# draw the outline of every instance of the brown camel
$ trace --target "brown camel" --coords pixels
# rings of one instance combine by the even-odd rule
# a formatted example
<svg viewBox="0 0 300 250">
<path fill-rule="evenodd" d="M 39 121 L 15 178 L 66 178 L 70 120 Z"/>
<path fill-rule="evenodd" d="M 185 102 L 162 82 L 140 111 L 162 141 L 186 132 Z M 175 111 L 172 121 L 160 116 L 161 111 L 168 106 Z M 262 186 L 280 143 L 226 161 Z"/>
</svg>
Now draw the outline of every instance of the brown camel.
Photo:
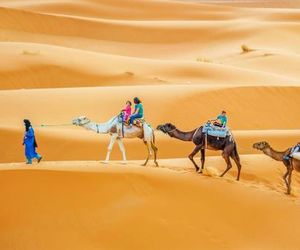
<svg viewBox="0 0 300 250">
<path fill-rule="evenodd" d="M 275 151 L 267 142 L 263 141 L 262 142 L 258 142 L 253 144 L 253 148 L 254 148 L 261 151 L 265 154 L 277 161 L 282 161 L 286 168 L 287 168 L 287 172 L 284 174 L 283 178 L 287 187 L 287 194 L 290 194 L 291 190 L 291 183 L 292 173 L 294 169 L 299 172 L 300 172 L 300 160 L 295 159 L 293 158 L 289 160 L 284 159 L 284 156 L 289 154 L 290 153 L 292 148 L 288 148 L 288 149 L 282 152 Z"/>
<path fill-rule="evenodd" d="M 240 177 L 241 165 L 236 143 L 232 137 L 233 136 L 228 136 L 224 138 L 218 138 L 213 136 L 207 135 L 202 132 L 203 127 L 202 126 L 198 128 L 188 132 L 183 132 L 177 129 L 174 125 L 170 123 L 165 123 L 167 124 L 157 126 L 157 129 L 170 136 L 183 141 L 192 141 L 196 146 L 193 151 L 188 157 L 191 160 L 195 167 L 197 172 L 201 173 L 204 167 L 205 159 L 205 149 L 216 150 L 223 150 L 222 155 L 226 162 L 227 166 L 226 170 L 221 174 L 222 178 L 232 167 L 232 163 L 231 165 L 230 156 L 234 160 L 236 164 L 238 169 L 237 179 L 238 181 Z M 200 151 L 201 153 L 201 170 L 196 163 L 193 158 Z"/>
</svg>

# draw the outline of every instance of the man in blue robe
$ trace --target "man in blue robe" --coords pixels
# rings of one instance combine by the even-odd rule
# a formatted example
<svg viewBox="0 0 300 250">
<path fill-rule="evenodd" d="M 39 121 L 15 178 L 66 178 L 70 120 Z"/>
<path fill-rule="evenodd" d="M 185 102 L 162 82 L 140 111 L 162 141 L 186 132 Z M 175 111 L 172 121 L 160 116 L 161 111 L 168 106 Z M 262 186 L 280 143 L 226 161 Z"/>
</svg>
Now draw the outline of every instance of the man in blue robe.
<svg viewBox="0 0 300 250">
<path fill-rule="evenodd" d="M 36 151 L 37 144 L 36 141 L 34 133 L 34 131 L 29 120 L 25 119 L 24 118 L 25 132 L 23 143 L 24 146 L 25 144 L 25 155 L 27 160 L 26 164 L 32 164 L 32 159 L 36 158 L 39 164 L 42 158 Z"/>
</svg>

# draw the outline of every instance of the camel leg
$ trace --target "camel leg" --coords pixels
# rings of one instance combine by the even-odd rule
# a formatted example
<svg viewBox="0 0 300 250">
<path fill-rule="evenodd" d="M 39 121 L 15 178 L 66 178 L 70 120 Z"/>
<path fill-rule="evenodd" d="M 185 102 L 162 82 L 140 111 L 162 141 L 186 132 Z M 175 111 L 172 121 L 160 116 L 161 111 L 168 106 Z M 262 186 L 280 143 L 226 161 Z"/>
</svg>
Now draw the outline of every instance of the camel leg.
<svg viewBox="0 0 300 250">
<path fill-rule="evenodd" d="M 199 173 L 203 173 L 202 172 L 204 168 L 205 160 L 205 149 L 202 148 L 200 152 L 201 152 L 201 169 Z"/>
<path fill-rule="evenodd" d="M 289 192 L 290 187 L 289 180 L 288 182 L 288 177 L 291 171 L 290 169 L 292 168 L 291 162 L 289 161 L 287 161 L 283 160 L 283 163 L 287 169 L 286 173 L 283 176 L 283 178 L 287 188 L 287 194 L 290 194 L 290 190 Z"/>
<path fill-rule="evenodd" d="M 157 160 L 157 153 L 158 149 L 155 144 L 151 141 L 151 146 L 153 150 L 154 154 L 154 162 L 157 167 L 159 166 Z"/>
<path fill-rule="evenodd" d="M 235 180 L 239 181 L 240 177 L 241 167 L 243 166 L 241 166 L 239 157 L 235 154 L 237 153 L 233 153 L 232 152 L 231 157 L 234 161 L 237 166 L 238 170 L 237 179 Z"/>
<path fill-rule="evenodd" d="M 121 138 L 117 139 L 118 144 L 121 152 L 122 152 L 123 162 L 123 164 L 126 164 L 127 159 L 126 158 L 126 153 L 125 148 L 123 142 Z"/>
<path fill-rule="evenodd" d="M 104 162 L 104 163 L 108 163 L 109 161 L 111 152 L 113 148 L 115 142 L 118 135 L 117 134 L 113 134 L 111 137 L 107 152 L 106 158 Z"/>
<path fill-rule="evenodd" d="M 198 153 L 202 146 L 203 145 L 197 145 L 189 156 L 188 156 L 190 160 L 191 160 L 194 165 L 196 169 L 196 172 L 199 171 L 199 167 L 196 163 L 193 158 L 194 158 L 194 156 Z"/>
<path fill-rule="evenodd" d="M 230 158 L 227 152 L 224 151 L 222 154 L 223 157 L 226 162 L 227 166 L 226 170 L 222 173 L 220 177 L 222 177 L 232 168 L 232 164 L 231 163 Z"/>
<path fill-rule="evenodd" d="M 287 178 L 288 178 L 288 185 L 287 194 L 290 194 L 291 192 L 291 188 L 292 174 L 293 168 L 294 167 L 290 166 Z"/>
<path fill-rule="evenodd" d="M 146 166 L 149 160 L 152 153 L 150 147 L 149 142 L 144 142 L 145 146 L 146 145 L 148 153 L 147 158 L 144 164 L 142 164 L 142 166 Z"/>
<path fill-rule="evenodd" d="M 287 193 L 288 195 L 289 184 L 287 180 L 287 178 L 289 174 L 290 171 L 289 170 L 290 166 L 285 166 L 287 167 L 287 171 L 286 172 L 283 176 L 283 178 L 287 188 Z"/>
</svg>

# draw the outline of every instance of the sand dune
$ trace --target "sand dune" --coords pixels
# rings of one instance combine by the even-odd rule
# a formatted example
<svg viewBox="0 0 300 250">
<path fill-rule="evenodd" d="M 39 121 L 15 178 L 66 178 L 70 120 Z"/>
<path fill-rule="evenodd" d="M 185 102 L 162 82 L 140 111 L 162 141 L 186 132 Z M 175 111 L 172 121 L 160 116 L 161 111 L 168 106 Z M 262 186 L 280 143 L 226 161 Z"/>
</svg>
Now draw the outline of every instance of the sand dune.
<svg viewBox="0 0 300 250">
<path fill-rule="evenodd" d="M 55 87 L 124 85 L 154 84 L 168 82 L 173 84 L 200 83 L 229 83 L 238 84 L 297 83 L 299 76 L 298 66 L 299 62 L 299 22 L 300 12 L 296 10 L 269 9 L 259 10 L 220 7 L 213 11 L 213 6 L 190 3 L 145 1 L 156 10 L 164 10 L 164 6 L 178 6 L 169 13 L 170 19 L 150 19 L 131 16 L 121 18 L 115 17 L 109 19 L 104 15 L 92 16 L 62 13 L 45 13 L 34 8 L 36 5 L 51 9 L 49 5 L 64 11 L 64 6 L 55 1 L 48 1 L 44 3 L 18 1 L 8 2 L 4 1 L 0 9 L 1 25 L 1 40 L 6 42 L 1 44 L 0 49 L 8 60 L 1 69 L 1 82 L 8 82 L 1 88 L 21 88 L 24 84 L 26 88 L 43 87 Z M 95 9 L 118 9 L 119 1 L 98 4 L 92 1 L 68 2 L 71 6 L 79 4 L 75 9 L 80 10 L 82 5 L 91 6 Z M 138 3 L 123 2 L 126 8 L 134 6 L 139 9 L 137 12 L 146 17 L 145 13 L 156 13 L 151 7 L 141 10 L 142 6 Z M 205 18 L 202 13 L 225 13 L 231 19 Z M 188 12 L 180 16 L 184 19 L 176 18 L 181 8 L 197 12 L 199 17 L 191 20 Z M 241 48 L 244 43 L 255 52 L 243 54 Z M 23 8 L 24 3 L 27 9 L 15 9 L 15 7 Z M 285 67 L 278 66 L 284 60 Z M 283 35 L 278 38 L 277 33 Z"/>
<path fill-rule="evenodd" d="M 299 173 L 294 173 L 291 196 L 284 195 L 286 188 L 282 179 L 285 169 L 282 163 L 273 160 L 252 148 L 254 142 L 266 140 L 277 150 L 284 150 L 299 141 L 300 71 L 300 16 L 299 1 L 218 0 L 214 1 L 128 0 L 0 0 L 0 152 L 0 195 L 2 203 L 0 210 L 0 249 L 26 249 L 30 250 L 51 249 L 283 249 L 297 249 L 300 243 L 295 230 L 299 225 L 300 185 Z M 127 165 L 121 165 L 121 155 L 116 144 L 112 154 L 113 161 L 106 166 L 100 162 L 105 157 L 109 136 L 101 135 L 70 125 L 72 118 L 84 115 L 98 122 L 104 122 L 120 112 L 126 102 L 137 95 L 142 99 L 146 112 L 146 119 L 155 129 L 158 124 L 170 122 L 185 132 L 200 126 L 223 110 L 227 111 L 231 128 L 238 145 L 242 166 L 241 182 L 235 182 L 237 171 L 234 166 L 225 178 L 218 177 L 226 167 L 220 152 L 207 152 L 206 167 L 203 175 L 196 174 L 193 166 L 187 156 L 194 148 L 193 143 L 178 141 L 155 130 L 160 167 L 156 168 L 151 161 L 148 167 L 140 167 L 146 155 L 146 148 L 139 139 L 125 140 L 128 159 Z M 24 131 L 22 121 L 26 117 L 34 124 L 40 154 L 44 157 L 42 163 L 25 166 L 22 142 Z"/>
<path fill-rule="evenodd" d="M 41 151 L 49 160 L 97 160 L 104 159 L 109 139 L 108 135 L 101 136 L 83 129 L 70 126 L 39 127 L 38 125 L 48 125 L 70 124 L 73 118 L 84 115 L 98 122 L 105 122 L 118 113 L 122 107 L 124 101 L 135 95 L 143 96 L 146 100 L 144 104 L 147 111 L 147 120 L 155 129 L 158 124 L 171 122 L 183 130 L 187 131 L 202 125 L 216 113 L 225 108 L 230 114 L 229 124 L 239 145 L 239 153 L 254 153 L 252 143 L 262 140 L 267 140 L 275 146 L 283 150 L 295 144 L 299 138 L 299 132 L 297 124 L 292 120 L 286 120 L 287 115 L 291 117 L 297 114 L 299 105 L 299 87 L 243 87 L 239 88 L 219 86 L 176 86 L 161 85 L 157 86 L 132 86 L 116 87 L 27 90 L 1 91 L 0 96 L 1 107 L 9 107 L 2 110 L 0 135 L 10 144 L 1 144 L 0 149 L 5 152 L 1 158 L 1 162 L 22 161 L 24 157 L 21 143 L 23 130 L 21 121 L 25 118 L 31 119 L 34 124 Z M 185 157 L 193 150 L 193 144 L 173 140 L 157 131 L 157 141 L 159 148 L 159 154 L 160 158 Z M 137 140 L 124 140 L 130 159 L 145 159 L 145 149 L 141 141 Z M 112 158 L 120 160 L 120 153 L 116 146 Z M 186 110 L 197 109 L 194 115 L 186 117 Z M 271 110 L 278 110 L 282 111 L 274 116 Z M 159 98 L 155 93 L 164 93 L 163 98 Z M 222 98 L 228 100 L 225 107 Z M 31 103 L 30 110 L 24 104 Z M 176 93 L 181 93 L 179 98 Z"/>
<path fill-rule="evenodd" d="M 191 1 L 200 3 L 213 4 L 220 4 L 226 6 L 244 7 L 265 8 L 285 8 L 283 9 L 290 8 L 299 8 L 300 6 L 300 1 L 298 0 L 292 0 L 294 1 L 288 0 L 283 1 L 281 0 L 263 0 L 265 1 L 257 0 L 191 0 Z"/>
<path fill-rule="evenodd" d="M 8 107 L 2 110 L 0 121 L 3 127 L 9 126 L 18 127 L 20 121 L 25 117 L 31 118 L 34 124 L 62 124 L 69 123 L 76 116 L 85 115 L 94 120 L 105 122 L 120 112 L 126 101 L 134 96 L 143 96 L 147 121 L 155 126 L 168 121 L 174 123 L 183 129 L 188 129 L 199 126 L 205 122 L 223 109 L 227 110 L 230 115 L 229 125 L 233 130 L 298 129 L 297 123 L 292 119 L 286 119 L 286 117 L 297 117 L 298 111 L 300 89 L 296 86 L 287 87 L 283 86 L 249 86 L 241 87 L 221 85 L 170 85 L 147 86 L 124 86 L 85 88 L 75 88 L 23 90 L 4 90 L 0 92 L 1 107 Z M 193 114 L 186 116 L 187 110 L 195 110 Z M 30 109 L 24 104 L 30 103 Z M 10 116 L 13 112 L 14 116 Z"/>
<path fill-rule="evenodd" d="M 237 184 L 229 175 L 227 179 L 212 178 L 191 173 L 185 167 L 186 161 L 174 160 L 163 161 L 163 168 L 143 168 L 134 163 L 125 168 L 115 163 L 107 167 L 90 162 L 58 163 L 42 163 L 39 168 L 29 169 L 22 165 L 2 165 L 1 168 L 14 168 L 15 170 L 1 171 L 1 180 L 2 198 L 7 206 L 1 206 L 0 211 L 3 222 L 1 228 L 1 249 L 21 248 L 26 249 L 70 249 L 93 249 L 97 248 L 114 249 L 198 249 L 199 245 L 207 249 L 214 249 L 218 246 L 230 249 L 256 249 L 262 247 L 266 249 L 280 249 L 297 247 L 300 239 L 293 232 L 298 225 L 299 201 L 290 199 L 280 194 L 282 187 L 270 188 L 268 181 L 278 180 L 280 176 L 276 168 L 270 160 L 266 161 L 260 157 L 256 161 L 265 165 L 255 169 L 257 175 L 246 178 L 262 180 L 258 183 L 249 180 Z M 295 189 L 299 192 L 299 179 L 295 184 Z M 260 176 L 265 170 L 269 176 Z M 246 156 L 245 161 L 254 161 Z M 26 240 L 34 236 L 34 241 Z M 22 213 L 18 210 L 22 206 Z M 18 224 L 18 231 L 14 230 Z"/>
<path fill-rule="evenodd" d="M 170 1 L 144 1 L 142 2 L 137 0 L 125 1 L 118 1 L 105 0 L 100 2 L 96 1 L 78 0 L 80 1 L 63 1 L 65 2 L 51 0 L 42 2 L 37 0 L 35 1 L 9 1 L 5 0 L 0 2 L 2 6 L 43 13 L 60 14 L 76 16 L 97 17 L 108 19 L 153 20 L 166 20 L 170 19 L 179 20 L 183 20 L 190 19 L 188 20 L 198 19 L 200 14 L 203 19 L 224 19 L 231 18 L 234 8 L 221 6 L 222 7 L 196 4 L 190 2 L 190 3 Z M 204 9 L 207 13 L 202 13 Z"/>
<path fill-rule="evenodd" d="M 163 59 L 172 51 L 174 56 L 178 58 L 179 51 L 184 57 L 193 53 L 206 53 L 193 56 L 211 56 L 207 48 L 214 48 L 214 53 L 220 54 L 225 52 L 232 51 L 239 52 L 239 47 L 244 43 L 248 42 L 250 46 L 260 46 L 265 45 L 269 49 L 276 49 L 280 48 L 287 51 L 293 51 L 299 53 L 299 48 L 295 46 L 295 42 L 300 40 L 298 35 L 299 30 L 298 17 L 295 17 L 294 22 L 286 22 L 286 20 L 274 20 L 270 21 L 262 19 L 254 20 L 256 17 L 248 17 L 240 16 L 231 20 L 216 21 L 202 20 L 185 20 L 181 21 L 171 20 L 162 21 L 140 20 L 111 20 L 100 18 L 87 18 L 75 16 L 63 16 L 52 14 L 44 14 L 27 11 L 5 8 L 0 8 L 0 15 L 3 20 L 0 25 L 1 28 L 6 30 L 3 34 L 3 39 L 20 41 L 59 44 L 64 44 L 70 47 L 79 47 L 91 50 L 97 49 L 97 51 L 105 49 L 112 53 L 136 53 L 136 49 L 142 46 L 147 48 L 156 47 L 147 55 L 157 58 L 160 54 Z M 286 47 L 281 46 L 280 39 L 273 40 L 274 32 L 280 32 L 288 35 L 284 40 Z M 165 44 L 174 46 L 166 53 L 157 50 L 157 48 Z M 106 44 L 106 48 L 102 46 L 105 42 L 113 42 L 121 44 L 123 48 L 113 48 Z M 281 16 L 294 16 L 294 13 L 287 12 Z M 141 55 L 148 52 L 140 48 L 138 51 Z M 87 47 L 86 39 L 91 40 L 89 45 L 94 45 Z M 181 36 L 176 36 L 177 32 L 180 32 Z M 97 41 L 97 47 L 92 43 Z M 72 40 L 67 38 L 72 36 Z M 185 47 L 188 43 L 190 47 Z M 72 28 L 76 25 L 76 29 Z M 37 38 L 36 34 L 40 34 Z M 173 45 L 177 44 L 177 48 Z M 152 54 L 156 51 L 155 55 Z"/>
<path fill-rule="evenodd" d="M 114 56 L 52 46 L 43 46 L 35 44 L 18 44 L 5 43 L 0 46 L 0 49 L 8 59 L 2 66 L 0 80 L 7 83 L 3 85 L 2 89 L 26 88 L 51 87 L 94 86 L 128 85 L 159 84 L 169 83 L 184 84 L 190 83 L 195 84 L 214 82 L 216 84 L 238 84 L 247 85 L 255 83 L 268 85 L 271 81 L 274 84 L 279 84 L 283 82 L 291 84 L 297 83 L 298 71 L 289 70 L 293 76 L 285 77 L 290 72 L 284 71 L 280 74 L 273 72 L 264 72 L 253 69 L 245 69 L 234 66 L 228 66 L 217 63 L 207 63 L 199 61 L 192 62 L 186 61 L 183 62 L 142 59 Z M 84 61 L 89 61 L 88 66 Z M 299 60 L 292 62 L 296 64 Z"/>
</svg>

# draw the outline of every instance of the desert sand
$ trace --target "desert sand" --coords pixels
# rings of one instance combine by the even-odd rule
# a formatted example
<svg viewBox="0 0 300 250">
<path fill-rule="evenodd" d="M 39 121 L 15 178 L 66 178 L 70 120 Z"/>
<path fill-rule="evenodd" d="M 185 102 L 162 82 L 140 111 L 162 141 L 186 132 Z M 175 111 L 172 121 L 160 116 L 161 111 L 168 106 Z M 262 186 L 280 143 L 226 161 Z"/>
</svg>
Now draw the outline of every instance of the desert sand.
<svg viewBox="0 0 300 250">
<path fill-rule="evenodd" d="M 1 109 L 0 124 L 0 199 L 0 249 L 164 249 L 298 249 L 300 245 L 297 229 L 300 225 L 300 173 L 293 173 L 292 195 L 287 196 L 282 176 L 285 171 L 283 165 L 252 149 L 253 142 L 267 140 L 276 150 L 283 150 L 296 144 L 300 137 L 300 34 L 300 1 L 220 1 L 114 0 L 0 0 L 0 105 Z M 235 181 L 236 171 L 235 165 L 224 178 L 217 177 L 226 168 L 220 152 L 208 151 L 204 175 L 197 174 L 187 156 L 193 149 L 192 143 L 177 141 L 155 130 L 160 166 L 155 168 L 152 161 L 147 168 L 140 166 L 147 153 L 140 139 L 124 140 L 129 161 L 126 165 L 121 165 L 121 153 L 115 145 L 110 164 L 102 164 L 110 136 L 98 134 L 70 125 L 73 118 L 84 115 L 98 122 L 105 122 L 120 111 L 128 100 L 138 95 L 142 100 L 146 111 L 146 119 L 155 129 L 158 124 L 172 122 L 180 129 L 188 131 L 199 126 L 225 109 L 229 116 L 229 125 L 237 142 L 243 168 L 240 182 Z M 23 118 L 29 118 L 34 125 L 40 152 L 44 158 L 40 164 L 24 165 L 23 132 Z"/>
</svg>

